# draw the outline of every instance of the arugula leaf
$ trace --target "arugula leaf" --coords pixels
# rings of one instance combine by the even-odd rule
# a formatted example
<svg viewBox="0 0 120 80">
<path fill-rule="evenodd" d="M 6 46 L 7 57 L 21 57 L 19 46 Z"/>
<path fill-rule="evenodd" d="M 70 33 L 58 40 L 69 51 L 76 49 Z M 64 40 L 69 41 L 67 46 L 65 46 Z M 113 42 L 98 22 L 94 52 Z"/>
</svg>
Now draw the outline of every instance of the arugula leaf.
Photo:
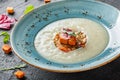
<svg viewBox="0 0 120 80">
<path fill-rule="evenodd" d="M 10 35 L 6 32 L 2 32 L 0 35 L 0 36 L 4 36 L 3 42 L 6 43 L 8 43 L 10 39 Z"/>
<path fill-rule="evenodd" d="M 29 13 L 30 11 L 34 10 L 34 6 L 32 5 L 28 5 L 25 10 L 24 13 L 25 14 Z"/>
</svg>

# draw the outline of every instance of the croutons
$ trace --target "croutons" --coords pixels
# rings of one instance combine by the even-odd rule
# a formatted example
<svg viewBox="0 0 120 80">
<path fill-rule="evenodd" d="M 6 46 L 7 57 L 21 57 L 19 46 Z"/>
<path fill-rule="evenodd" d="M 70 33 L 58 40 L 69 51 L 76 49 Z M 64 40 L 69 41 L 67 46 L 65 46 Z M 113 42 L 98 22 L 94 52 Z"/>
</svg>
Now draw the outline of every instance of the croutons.
<svg viewBox="0 0 120 80">
<path fill-rule="evenodd" d="M 44 0 L 45 3 L 47 3 L 51 2 L 51 0 Z"/>
<path fill-rule="evenodd" d="M 12 50 L 11 46 L 7 44 L 5 44 L 2 46 L 2 50 L 7 54 L 9 54 Z"/>
<path fill-rule="evenodd" d="M 14 14 L 14 8 L 12 7 L 7 7 L 7 13 L 10 14 Z"/>
<path fill-rule="evenodd" d="M 19 77 L 19 79 L 24 77 L 25 75 L 25 73 L 23 71 L 19 70 L 14 73 L 14 74 L 18 79 Z"/>
<path fill-rule="evenodd" d="M 73 45 L 71 46 L 76 45 L 76 38 L 73 36 L 68 35 L 64 33 L 62 33 L 62 35 L 61 33 L 59 37 L 60 43 L 68 45 Z"/>
</svg>

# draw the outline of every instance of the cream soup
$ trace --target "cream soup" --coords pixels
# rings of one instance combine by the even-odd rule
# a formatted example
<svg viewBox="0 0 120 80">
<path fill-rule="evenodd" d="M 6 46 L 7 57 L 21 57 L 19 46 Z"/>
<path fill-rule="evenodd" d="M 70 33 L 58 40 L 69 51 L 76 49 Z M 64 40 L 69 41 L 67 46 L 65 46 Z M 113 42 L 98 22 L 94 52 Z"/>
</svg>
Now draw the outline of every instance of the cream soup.
<svg viewBox="0 0 120 80">
<path fill-rule="evenodd" d="M 95 22 L 88 19 L 80 18 L 69 18 L 67 19 L 59 20 L 52 23 L 46 26 L 46 27 L 39 31 L 35 38 L 34 43 L 35 47 L 39 54 L 48 60 L 55 62 L 62 63 L 75 63 L 84 61 L 89 60 L 89 59 L 94 57 L 101 53 L 105 48 L 107 45 L 109 37 L 107 32 L 105 28 L 101 25 Z M 67 53 L 60 50 L 55 46 L 54 41 L 55 40 L 53 40 L 55 36 L 62 28 L 70 28 L 75 31 L 84 31 L 86 33 L 87 37 L 87 43 L 85 48 L 80 48 L 73 51 L 67 52 Z"/>
</svg>

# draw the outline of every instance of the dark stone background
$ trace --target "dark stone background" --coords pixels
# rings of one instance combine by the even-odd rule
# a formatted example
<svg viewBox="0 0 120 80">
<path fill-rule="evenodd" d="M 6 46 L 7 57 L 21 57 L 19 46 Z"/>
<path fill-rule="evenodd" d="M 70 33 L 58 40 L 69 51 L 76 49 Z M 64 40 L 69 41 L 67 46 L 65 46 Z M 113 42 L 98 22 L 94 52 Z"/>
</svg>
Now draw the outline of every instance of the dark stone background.
<svg viewBox="0 0 120 80">
<path fill-rule="evenodd" d="M 55 73 L 42 70 L 36 68 L 29 65 L 28 64 L 26 68 L 21 68 L 21 70 L 22 70 L 26 73 L 26 77 L 23 79 L 21 80 L 120 80 L 120 58 L 117 59 L 110 63 L 106 65 L 93 70 L 77 73 L 66 73 L 68 74 L 62 73 Z M 15 9 L 15 14 L 12 16 L 10 17 L 16 17 L 14 18 L 19 19 L 22 14 L 23 16 L 23 11 L 24 11 L 26 6 L 30 4 L 32 4 L 36 7 L 37 7 L 44 3 L 43 0 L 27 0 L 27 2 L 24 1 L 26 0 L 0 0 L 0 14 L 6 13 L 6 7 L 9 6 L 13 6 Z M 0 68 L 5 68 L 14 67 L 15 65 L 25 63 L 23 62 L 13 53 L 11 55 L 7 55 L 2 52 L 1 48 L 3 44 L 2 40 L 3 38 L 4 37 L 0 37 Z M 16 70 L 2 71 L 0 71 L 0 80 L 18 80 L 13 74 L 17 69 Z M 120 9 L 120 0 L 99 0 L 101 1 L 109 4 L 114 6 L 119 9 Z M 61 1 L 59 0 L 51 0 L 54 1 Z M 0 30 L 0 34 L 2 31 L 3 30 Z M 9 33 L 11 32 L 9 31 L 8 31 Z"/>
</svg>

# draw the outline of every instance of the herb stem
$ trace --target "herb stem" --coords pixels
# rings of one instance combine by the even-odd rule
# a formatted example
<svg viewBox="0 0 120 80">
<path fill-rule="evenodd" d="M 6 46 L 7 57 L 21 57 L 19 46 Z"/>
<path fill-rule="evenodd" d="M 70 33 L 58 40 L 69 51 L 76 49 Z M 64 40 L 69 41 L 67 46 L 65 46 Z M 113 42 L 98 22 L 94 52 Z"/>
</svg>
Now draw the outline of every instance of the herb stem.
<svg viewBox="0 0 120 80">
<path fill-rule="evenodd" d="M 21 68 L 25 68 L 26 66 L 26 64 L 21 64 L 14 67 L 8 68 L 0 68 L 0 71 L 5 71 L 17 69 Z"/>
</svg>

